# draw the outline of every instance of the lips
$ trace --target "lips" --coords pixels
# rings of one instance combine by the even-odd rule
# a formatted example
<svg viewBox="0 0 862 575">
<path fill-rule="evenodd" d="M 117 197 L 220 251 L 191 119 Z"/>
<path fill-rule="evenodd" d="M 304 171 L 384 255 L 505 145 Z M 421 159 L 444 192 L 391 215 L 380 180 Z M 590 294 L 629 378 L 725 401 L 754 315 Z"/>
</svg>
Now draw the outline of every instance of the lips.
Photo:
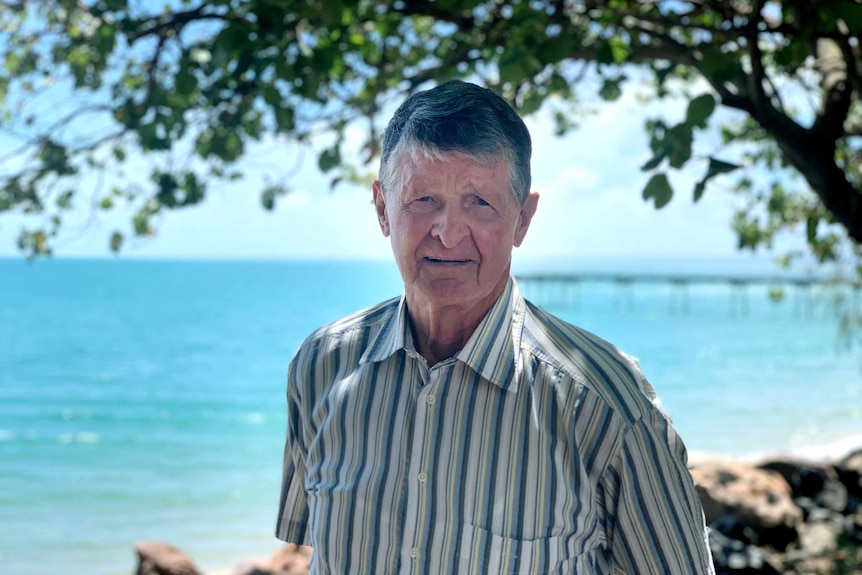
<svg viewBox="0 0 862 575">
<path fill-rule="evenodd" d="M 443 265 L 455 265 L 471 263 L 473 261 L 470 259 L 464 259 L 442 258 L 425 257 L 423 260 L 429 263 Z"/>
</svg>

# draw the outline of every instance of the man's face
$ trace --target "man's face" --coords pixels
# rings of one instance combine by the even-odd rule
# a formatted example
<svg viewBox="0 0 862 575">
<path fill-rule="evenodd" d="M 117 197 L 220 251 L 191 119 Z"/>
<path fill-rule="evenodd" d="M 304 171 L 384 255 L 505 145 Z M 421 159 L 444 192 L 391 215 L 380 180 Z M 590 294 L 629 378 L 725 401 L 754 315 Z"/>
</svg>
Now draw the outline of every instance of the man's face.
<svg viewBox="0 0 862 575">
<path fill-rule="evenodd" d="M 485 313 L 504 290 L 508 279 L 512 248 L 522 243 L 537 205 L 538 195 L 532 192 L 522 206 L 518 205 L 510 189 L 508 177 L 508 161 L 493 167 L 486 167 L 465 156 L 454 154 L 445 162 L 422 158 L 412 159 L 407 154 L 393 160 L 400 162 L 396 186 L 384 192 L 376 180 L 373 187 L 379 223 L 384 236 L 390 237 L 395 257 L 404 281 L 409 305 L 431 306 L 435 309 L 451 306 L 464 306 L 468 309 L 482 308 Z"/>
</svg>

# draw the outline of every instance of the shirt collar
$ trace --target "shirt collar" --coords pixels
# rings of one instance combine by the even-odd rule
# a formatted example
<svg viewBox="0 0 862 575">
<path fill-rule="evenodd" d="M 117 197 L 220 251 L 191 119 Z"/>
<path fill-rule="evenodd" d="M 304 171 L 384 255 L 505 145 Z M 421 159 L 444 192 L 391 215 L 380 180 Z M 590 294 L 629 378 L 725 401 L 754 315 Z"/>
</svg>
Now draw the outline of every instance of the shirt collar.
<svg viewBox="0 0 862 575">
<path fill-rule="evenodd" d="M 360 364 L 368 362 L 379 362 L 385 360 L 401 348 L 409 352 L 415 350 L 406 307 L 406 297 L 402 295 L 400 301 L 387 320 L 381 322 L 379 330 L 373 334 L 368 346 L 360 359 Z"/>
<path fill-rule="evenodd" d="M 508 391 L 518 392 L 518 380 L 516 376 L 519 371 L 521 358 L 521 343 L 526 305 L 514 280 L 510 276 L 504 291 L 474 332 L 464 347 L 455 357 L 460 360 L 490 382 Z"/>
<path fill-rule="evenodd" d="M 503 292 L 471 336 L 464 347 L 455 357 L 488 381 L 508 391 L 518 392 L 518 379 L 516 375 L 520 370 L 521 355 L 520 351 L 526 306 L 515 281 L 510 276 Z M 368 347 L 360 360 L 361 363 L 383 361 L 402 348 L 409 353 L 416 353 L 406 307 L 406 297 L 402 296 L 398 306 L 372 337 Z"/>
</svg>

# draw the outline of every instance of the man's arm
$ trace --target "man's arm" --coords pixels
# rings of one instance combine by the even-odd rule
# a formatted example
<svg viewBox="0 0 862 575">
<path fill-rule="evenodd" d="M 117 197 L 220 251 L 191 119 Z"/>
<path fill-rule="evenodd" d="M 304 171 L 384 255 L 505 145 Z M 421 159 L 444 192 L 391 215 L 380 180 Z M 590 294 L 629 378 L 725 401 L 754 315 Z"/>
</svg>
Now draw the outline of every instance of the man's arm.
<svg viewBox="0 0 862 575">
<path fill-rule="evenodd" d="M 287 428 L 284 452 L 282 482 L 276 529 L 276 536 L 283 541 L 308 545 L 308 511 L 307 496 L 304 486 L 306 463 L 306 452 L 302 442 L 302 414 L 300 396 L 298 387 L 297 364 L 300 360 L 299 355 L 291 362 L 288 372 L 287 395 Z"/>
<path fill-rule="evenodd" d="M 671 574 L 712 575 L 714 570 L 708 544 L 702 509 L 690 474 L 686 466 L 687 458 L 685 448 L 667 418 L 654 408 L 631 424 L 625 433 L 616 456 L 605 471 L 602 483 L 604 492 L 607 532 L 612 566 L 626 575 L 662 575 Z"/>
</svg>

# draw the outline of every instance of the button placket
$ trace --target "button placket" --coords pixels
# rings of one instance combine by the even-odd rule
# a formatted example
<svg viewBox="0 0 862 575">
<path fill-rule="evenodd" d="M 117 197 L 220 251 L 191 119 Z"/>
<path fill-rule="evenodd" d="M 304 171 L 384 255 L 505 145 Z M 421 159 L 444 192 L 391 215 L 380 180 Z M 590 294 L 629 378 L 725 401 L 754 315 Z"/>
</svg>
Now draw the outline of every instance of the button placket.
<svg viewBox="0 0 862 575">
<path fill-rule="evenodd" d="M 440 373 L 438 369 L 431 369 L 427 374 L 426 385 L 420 389 L 414 424 L 414 435 L 412 445 L 412 454 L 409 475 L 413 480 L 409 482 L 407 497 L 408 507 L 408 521 L 403 542 L 410 548 L 405 550 L 412 566 L 417 567 L 422 556 L 422 550 L 427 540 L 427 513 L 432 504 L 432 493 L 429 487 L 430 475 L 428 471 L 433 447 L 430 443 L 434 437 L 433 431 L 437 417 L 435 406 L 439 392 Z"/>
</svg>

